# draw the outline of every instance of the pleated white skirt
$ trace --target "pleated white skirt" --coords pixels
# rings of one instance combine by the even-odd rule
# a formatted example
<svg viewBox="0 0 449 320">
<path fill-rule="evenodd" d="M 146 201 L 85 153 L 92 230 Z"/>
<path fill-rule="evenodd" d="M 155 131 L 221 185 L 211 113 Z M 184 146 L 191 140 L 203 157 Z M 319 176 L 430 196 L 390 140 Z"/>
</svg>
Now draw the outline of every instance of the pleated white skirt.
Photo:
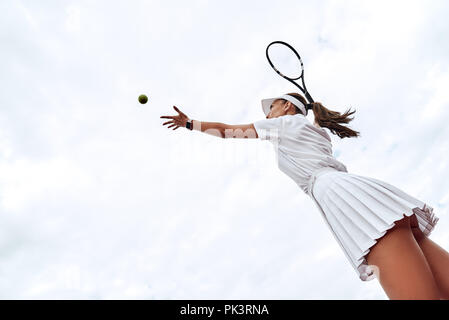
<svg viewBox="0 0 449 320">
<path fill-rule="evenodd" d="M 375 276 L 374 271 L 367 263 L 365 257 L 369 252 L 371 247 L 390 229 L 394 226 L 394 222 L 407 216 L 416 215 L 420 230 L 427 236 L 431 233 L 439 218 L 434 215 L 432 207 L 397 188 L 385 182 L 373 178 L 346 172 L 333 170 L 320 173 L 316 176 L 312 191 L 333 234 L 362 281 L 372 280 Z"/>
</svg>

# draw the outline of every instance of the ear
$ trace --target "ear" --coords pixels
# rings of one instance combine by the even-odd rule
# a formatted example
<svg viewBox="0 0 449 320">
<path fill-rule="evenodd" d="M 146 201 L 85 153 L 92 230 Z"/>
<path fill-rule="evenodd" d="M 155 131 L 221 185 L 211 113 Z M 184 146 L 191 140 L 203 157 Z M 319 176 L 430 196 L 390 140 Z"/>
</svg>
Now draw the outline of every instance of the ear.
<svg viewBox="0 0 449 320">
<path fill-rule="evenodd" d="M 290 101 L 287 101 L 284 105 L 284 109 L 285 111 L 289 110 L 291 106 L 295 107 L 294 106 Z"/>
</svg>

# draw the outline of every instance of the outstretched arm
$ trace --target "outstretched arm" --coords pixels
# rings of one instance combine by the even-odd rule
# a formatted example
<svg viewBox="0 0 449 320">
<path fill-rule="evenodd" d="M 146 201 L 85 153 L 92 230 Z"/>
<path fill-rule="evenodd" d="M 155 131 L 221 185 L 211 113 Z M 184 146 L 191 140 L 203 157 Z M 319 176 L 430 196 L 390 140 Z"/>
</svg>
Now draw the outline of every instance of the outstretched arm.
<svg viewBox="0 0 449 320">
<path fill-rule="evenodd" d="M 173 130 L 175 130 L 180 127 L 186 127 L 187 121 L 193 121 L 193 130 L 196 130 L 202 132 L 221 138 L 252 138 L 256 139 L 258 136 L 253 124 L 231 125 L 226 124 L 218 122 L 207 122 L 196 120 L 192 120 L 175 106 L 172 107 L 180 114 L 176 116 L 162 116 L 159 118 L 167 118 L 172 120 L 163 123 L 163 125 L 170 124 L 169 128 L 174 127 Z"/>
</svg>

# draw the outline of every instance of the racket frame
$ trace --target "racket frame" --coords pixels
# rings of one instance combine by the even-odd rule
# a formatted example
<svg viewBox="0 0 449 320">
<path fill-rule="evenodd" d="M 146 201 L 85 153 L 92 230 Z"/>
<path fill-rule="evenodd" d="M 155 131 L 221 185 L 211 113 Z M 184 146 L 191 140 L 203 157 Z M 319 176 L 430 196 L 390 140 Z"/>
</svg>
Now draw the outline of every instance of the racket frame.
<svg viewBox="0 0 449 320">
<path fill-rule="evenodd" d="M 293 84 L 301 90 L 304 94 L 309 103 L 313 103 L 314 101 L 310 94 L 309 93 L 306 87 L 304 79 L 304 66 L 301 58 L 297 51 L 289 44 L 283 41 L 273 41 L 267 46 L 266 51 L 266 56 L 268 61 L 270 65 L 279 75 Z M 291 78 L 283 74 L 276 68 L 272 62 L 269 57 L 268 51 L 269 47 L 274 44 L 281 44 L 287 46 L 295 54 L 299 61 L 301 66 L 301 73 L 299 77 L 295 78 Z M 302 87 L 297 83 L 294 81 L 299 79 L 301 78 L 303 87 Z"/>
</svg>

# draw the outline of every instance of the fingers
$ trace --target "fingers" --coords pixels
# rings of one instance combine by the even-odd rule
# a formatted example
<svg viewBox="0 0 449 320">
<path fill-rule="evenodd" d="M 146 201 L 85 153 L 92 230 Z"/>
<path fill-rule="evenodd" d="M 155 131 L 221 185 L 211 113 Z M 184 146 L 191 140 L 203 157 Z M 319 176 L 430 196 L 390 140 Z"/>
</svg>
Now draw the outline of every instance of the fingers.
<svg viewBox="0 0 449 320">
<path fill-rule="evenodd" d="M 183 112 L 182 112 L 175 106 L 172 107 L 181 115 L 186 116 Z M 174 118 L 179 116 L 162 116 L 159 118 Z"/>
<path fill-rule="evenodd" d="M 179 123 L 181 118 L 178 114 L 178 116 L 160 116 L 160 118 L 163 118 L 170 119 L 172 120 L 163 123 L 163 125 L 172 124 L 166 128 L 170 128 L 174 127 L 173 130 L 175 130 L 182 126 L 179 125 Z M 179 110 L 176 106 L 173 106 L 174 109 L 182 116 L 187 117 L 184 113 Z"/>
<path fill-rule="evenodd" d="M 169 128 L 174 127 L 174 126 L 176 127 L 172 130 L 175 130 L 180 127 L 180 126 L 172 121 L 169 121 L 162 124 L 165 125 L 171 123 L 171 125 L 166 128 Z"/>
<path fill-rule="evenodd" d="M 175 126 L 176 127 L 172 130 L 175 130 L 180 127 L 180 126 L 176 124 L 173 124 L 167 128 L 170 128 Z"/>
<path fill-rule="evenodd" d="M 185 114 L 179 110 L 176 106 L 173 106 L 174 109 L 180 114 L 185 116 Z"/>
</svg>

